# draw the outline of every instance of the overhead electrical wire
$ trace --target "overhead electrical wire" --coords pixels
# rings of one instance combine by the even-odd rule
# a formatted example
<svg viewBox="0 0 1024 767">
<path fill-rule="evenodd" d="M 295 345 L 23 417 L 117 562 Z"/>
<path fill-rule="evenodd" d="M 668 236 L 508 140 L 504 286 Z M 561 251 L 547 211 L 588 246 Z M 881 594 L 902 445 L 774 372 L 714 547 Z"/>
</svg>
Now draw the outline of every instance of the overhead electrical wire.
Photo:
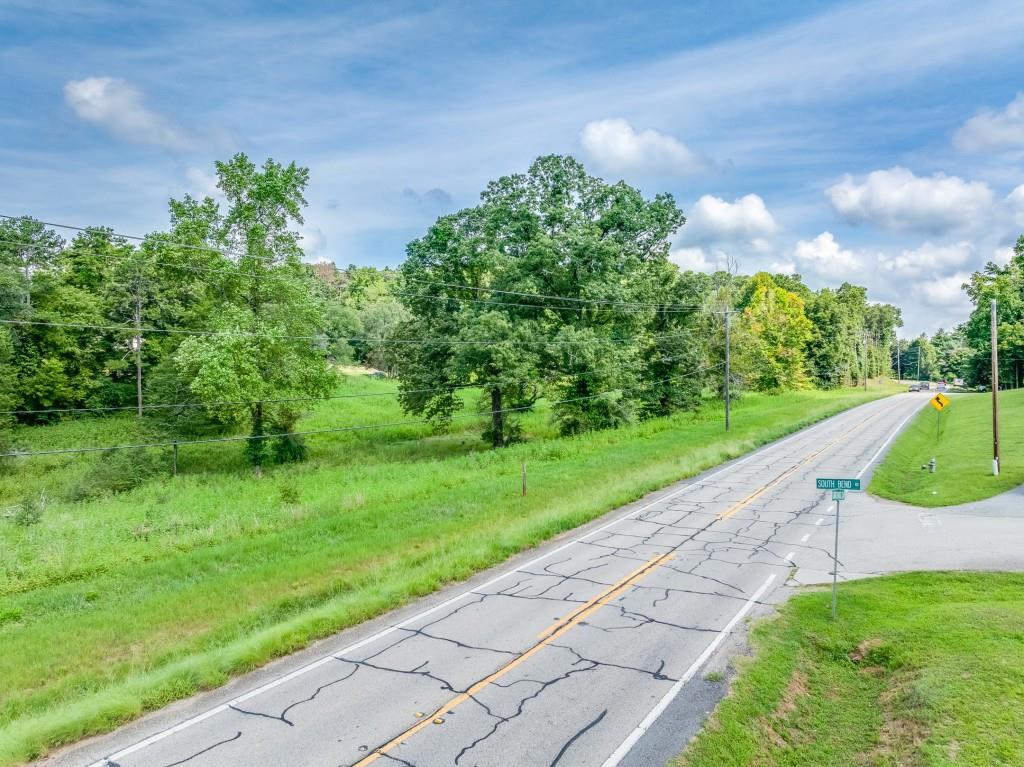
<svg viewBox="0 0 1024 767">
<path fill-rule="evenodd" d="M 414 419 L 386 423 L 370 424 L 258 435 L 219 437 L 190 440 L 179 440 L 158 442 L 23 452 L 14 451 L 0 454 L 0 458 L 26 458 L 51 455 L 93 453 L 120 450 L 171 447 L 175 448 L 188 445 L 255 441 L 281 438 L 367 430 L 412 425 L 430 424 L 432 419 Z M 548 401 L 549 405 L 567 404 L 594 399 L 618 392 L 628 391 L 680 379 L 724 366 L 718 364 L 711 366 L 706 366 L 682 374 L 632 387 L 619 387 L 584 396 Z M 484 418 L 499 413 L 512 413 L 534 409 L 534 404 L 515 407 L 452 415 L 448 419 Z"/>
<path fill-rule="evenodd" d="M 357 342 L 386 345 L 391 344 L 401 345 L 438 344 L 464 345 L 495 344 L 509 342 L 528 345 L 580 345 L 600 341 L 607 341 L 615 343 L 625 343 L 641 340 L 656 340 L 679 337 L 688 334 L 684 332 L 646 336 L 602 337 L 576 340 L 562 339 L 543 339 L 531 340 L 509 339 L 396 338 L 332 337 L 324 333 L 316 335 L 299 335 L 264 333 L 249 331 L 228 331 L 143 327 L 30 320 L 1 319 L 3 325 L 35 326 L 121 332 L 132 335 L 145 335 L 150 333 L 211 337 L 225 337 L 268 338 L 276 340 L 336 341 Z"/>
<path fill-rule="evenodd" d="M 144 404 L 140 407 L 144 410 L 210 408 L 262 404 L 271 404 L 309 402 L 322 402 L 343 399 L 353 399 L 442 392 L 474 388 L 486 389 L 498 385 L 539 383 L 534 378 L 510 381 L 480 381 L 472 383 L 437 387 L 379 392 L 364 392 L 329 395 L 317 397 L 297 397 L 199 402 Z M 136 405 L 6 410 L 0 410 L 0 415 L 43 415 L 69 413 L 137 411 L 140 405 Z M 665 363 L 682 359 L 687 355 L 677 355 L 670 357 L 661 357 L 644 361 Z M 540 383 L 556 383 L 570 374 L 566 374 L 558 378 L 541 379 Z"/>
<path fill-rule="evenodd" d="M 403 275 L 403 279 L 420 283 L 467 290 L 567 302 L 581 304 L 592 304 L 614 306 L 626 306 L 651 309 L 690 311 L 705 308 L 703 305 L 690 305 L 650 302 L 636 302 L 594 298 L 586 298 L 549 294 L 507 290 L 485 286 L 476 286 L 453 282 L 408 277 Z M 159 234 L 149 236 L 161 243 L 189 249 L 220 254 L 236 258 L 248 258 L 259 261 L 273 261 L 231 250 L 192 244 L 169 239 Z M 82 227 L 43 221 L 37 221 L 42 225 L 82 232 L 98 232 L 114 237 L 137 241 L 147 241 L 146 237 L 131 235 L 109 231 L 99 227 Z M 0 214 L 0 218 L 11 220 L 18 220 L 25 217 Z M 35 247 L 31 244 L 11 243 L 23 247 Z"/>
</svg>

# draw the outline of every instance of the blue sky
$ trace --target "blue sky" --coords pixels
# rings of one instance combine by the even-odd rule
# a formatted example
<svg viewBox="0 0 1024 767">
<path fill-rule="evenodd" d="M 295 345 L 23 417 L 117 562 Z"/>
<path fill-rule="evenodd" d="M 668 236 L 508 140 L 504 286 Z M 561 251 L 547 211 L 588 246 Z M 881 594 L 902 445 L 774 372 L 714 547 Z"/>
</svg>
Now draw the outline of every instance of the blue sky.
<svg viewBox="0 0 1024 767">
<path fill-rule="evenodd" d="M 596 175 L 675 195 L 689 219 L 673 246 L 673 258 L 688 268 L 714 269 L 729 254 L 743 270 L 797 270 L 815 287 L 851 279 L 904 309 L 907 333 L 952 326 L 970 308 L 958 287 L 965 275 L 992 259 L 1002 260 L 1024 225 L 1024 32 L 1024 4 L 1017 2 L 946 2 L 386 3 L 110 3 L 99 0 L 49 4 L 0 0 L 0 212 L 139 234 L 167 226 L 167 197 L 211 192 L 212 162 L 238 152 L 308 165 L 312 175 L 304 234 L 309 258 L 378 265 L 399 263 L 405 246 L 439 214 L 472 204 L 489 178 L 522 170 L 540 153 L 574 153 Z"/>
</svg>

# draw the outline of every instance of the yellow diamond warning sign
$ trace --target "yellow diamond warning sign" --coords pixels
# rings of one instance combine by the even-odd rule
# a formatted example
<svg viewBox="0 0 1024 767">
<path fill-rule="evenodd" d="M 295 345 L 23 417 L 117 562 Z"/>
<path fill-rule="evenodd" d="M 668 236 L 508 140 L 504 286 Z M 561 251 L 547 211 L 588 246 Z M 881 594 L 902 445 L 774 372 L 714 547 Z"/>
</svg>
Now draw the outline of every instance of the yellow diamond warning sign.
<svg viewBox="0 0 1024 767">
<path fill-rule="evenodd" d="M 942 411 L 950 404 L 951 400 L 940 392 L 930 400 L 930 404 L 938 411 Z"/>
</svg>

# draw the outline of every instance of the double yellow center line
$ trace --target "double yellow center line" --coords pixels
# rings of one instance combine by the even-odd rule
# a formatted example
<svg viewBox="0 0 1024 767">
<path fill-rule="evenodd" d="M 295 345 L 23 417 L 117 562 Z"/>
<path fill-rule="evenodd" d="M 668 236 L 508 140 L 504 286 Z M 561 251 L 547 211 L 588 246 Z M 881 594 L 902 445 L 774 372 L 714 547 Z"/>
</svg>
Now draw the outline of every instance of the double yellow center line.
<svg viewBox="0 0 1024 767">
<path fill-rule="evenodd" d="M 370 764 L 397 746 L 429 726 L 437 719 L 470 699 L 490 684 L 508 673 L 563 635 L 668 560 L 673 555 L 669 552 L 653 558 L 582 605 L 566 617 L 556 622 L 540 634 L 538 642 L 494 672 L 475 683 L 467 690 L 441 706 L 432 714 L 424 717 L 418 722 L 359 761 L 352 767 L 363 767 Z"/>
<path fill-rule="evenodd" d="M 536 643 L 493 673 L 476 682 L 468 689 L 381 746 L 352 766 L 365 767 L 432 724 L 443 721 L 443 715 L 471 699 L 491 683 L 507 674 L 586 619 L 672 557 L 672 551 L 653 558 L 579 607 L 567 616 L 557 621 L 540 633 Z M 795 465 L 717 516 L 718 520 L 730 518 L 766 492 L 784 481 L 826 450 L 864 426 L 879 414 L 875 414 L 855 425 L 807 456 Z"/>
</svg>

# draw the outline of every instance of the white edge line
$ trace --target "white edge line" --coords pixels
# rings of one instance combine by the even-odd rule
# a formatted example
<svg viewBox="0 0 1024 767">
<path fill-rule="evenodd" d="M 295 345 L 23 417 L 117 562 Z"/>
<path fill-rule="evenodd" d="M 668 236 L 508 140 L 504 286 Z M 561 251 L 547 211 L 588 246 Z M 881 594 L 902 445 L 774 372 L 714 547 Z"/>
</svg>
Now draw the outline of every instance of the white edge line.
<svg viewBox="0 0 1024 767">
<path fill-rule="evenodd" d="M 810 533 L 806 533 L 801 539 L 800 543 L 806 543 L 810 537 Z"/>
<path fill-rule="evenodd" d="M 522 569 L 527 568 L 566 549 L 587 538 L 620 523 L 633 518 L 656 505 L 675 497 L 692 488 L 708 481 L 757 457 L 763 452 L 781 446 L 798 437 L 828 425 L 837 416 L 848 414 L 862 406 L 858 406 L 822 420 L 818 423 L 792 433 L 784 438 L 757 448 L 749 454 L 700 479 L 659 497 L 635 510 L 617 518 L 488 581 L 453 597 L 342 649 L 322 657 L 215 707 L 189 718 L 92 763 L 89 767 L 107 767 L 111 761 L 116 761 L 227 710 L 232 706 L 248 700 L 334 660 L 340 655 L 349 653 L 386 636 L 437 611 L 445 608 L 474 593 L 488 588 Z M 864 405 L 874 404 L 885 399 L 869 402 Z M 756 600 L 761 595 L 759 591 L 752 599 Z M 741 611 L 734 620 L 743 615 Z"/>
<path fill-rule="evenodd" d="M 662 698 L 633 731 L 608 758 L 601 767 L 616 767 L 677 696 L 684 686 L 699 670 L 741 619 L 747 614 L 775 580 L 775 574 L 770 574 L 767 579 L 732 618 L 682 676 Z"/>
<path fill-rule="evenodd" d="M 894 429 L 865 465 L 858 473 L 855 478 L 860 478 L 874 463 L 889 444 L 896 436 L 905 424 L 914 416 L 918 413 L 919 408 L 913 411 L 902 420 Z"/>
<path fill-rule="evenodd" d="M 660 716 L 679 693 L 684 685 L 689 681 L 717 648 L 727 634 L 735 625 L 752 607 L 768 588 L 775 578 L 773 573 L 747 602 L 698 658 L 694 662 L 683 676 L 673 686 L 644 719 L 603 764 L 602 767 L 616 767 Z M 899 423 L 867 463 L 856 476 L 860 478 L 875 461 L 909 419 L 918 413 L 916 409 Z M 786 560 L 791 560 L 793 553 L 786 555 Z M 818 525 L 823 522 L 823 518 L 814 523 Z"/>
</svg>

